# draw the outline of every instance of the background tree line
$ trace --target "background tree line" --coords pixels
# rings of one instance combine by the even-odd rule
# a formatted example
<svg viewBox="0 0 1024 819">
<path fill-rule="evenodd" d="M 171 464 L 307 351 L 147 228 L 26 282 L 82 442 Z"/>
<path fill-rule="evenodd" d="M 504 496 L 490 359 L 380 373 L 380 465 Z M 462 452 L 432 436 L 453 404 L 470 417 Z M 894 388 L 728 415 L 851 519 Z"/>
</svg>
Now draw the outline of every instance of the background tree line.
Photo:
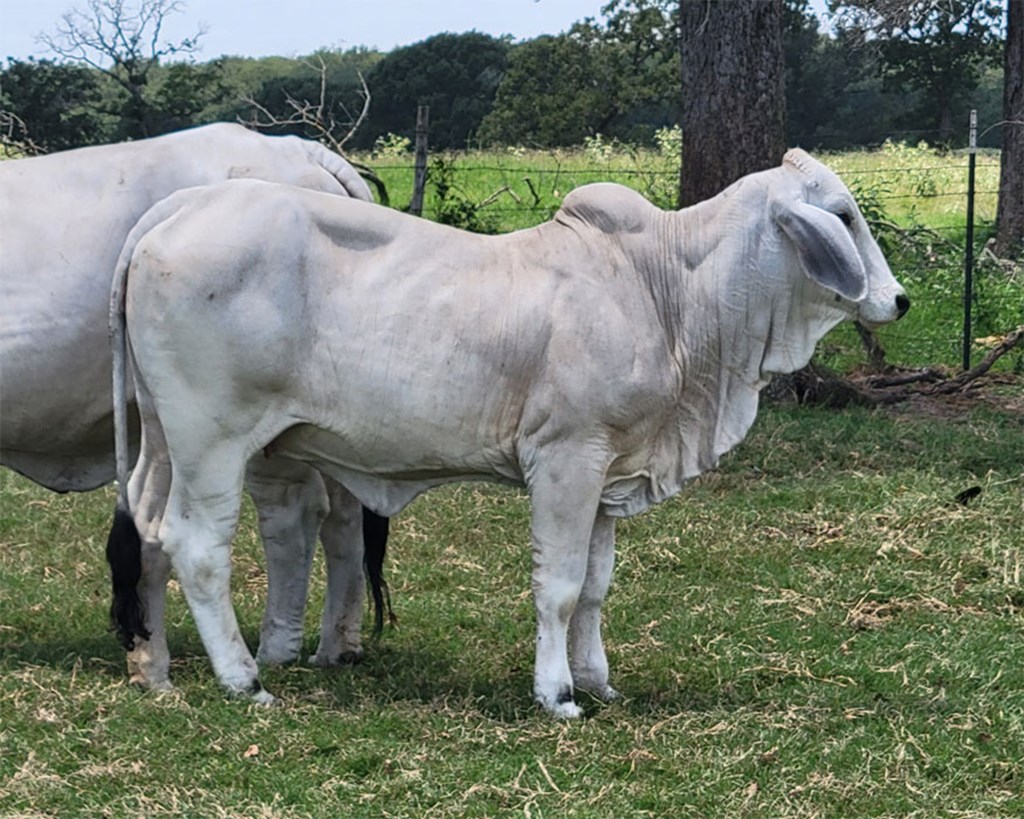
<svg viewBox="0 0 1024 819">
<path fill-rule="evenodd" d="M 204 62 L 193 59 L 203 32 L 158 54 L 118 53 L 103 63 L 72 47 L 68 34 L 82 33 L 67 15 L 57 34 L 46 39 L 56 59 L 6 60 L 0 73 L 0 105 L 40 149 L 49 151 L 157 134 L 214 120 L 254 120 L 260 111 L 275 131 L 315 136 L 307 125 L 290 121 L 290 101 L 323 98 L 324 106 L 339 122 L 354 121 L 363 104 L 363 79 L 372 96 L 366 117 L 345 147 L 368 150 L 382 134 L 412 135 L 418 103 L 431 106 L 431 145 L 441 149 L 496 145 L 547 147 L 576 145 L 597 134 L 635 144 L 650 144 L 657 129 L 680 122 L 679 3 L 674 0 L 612 0 L 603 7 L 603 19 L 582 19 L 567 32 L 516 43 L 479 33 L 443 33 L 387 53 L 362 48 L 319 52 L 304 59 L 221 57 Z M 817 150 L 876 145 L 888 138 L 956 145 L 964 143 L 968 109 L 977 107 L 982 124 L 1000 121 L 1002 100 L 1001 2 L 954 0 L 931 4 L 929 15 L 913 19 L 878 15 L 887 0 L 833 0 L 834 32 L 823 32 L 805 0 L 785 0 L 783 29 L 787 143 Z M 182 11 L 176 2 L 152 0 L 164 14 Z M 981 144 L 997 147 L 1000 133 L 993 128 Z"/>
</svg>

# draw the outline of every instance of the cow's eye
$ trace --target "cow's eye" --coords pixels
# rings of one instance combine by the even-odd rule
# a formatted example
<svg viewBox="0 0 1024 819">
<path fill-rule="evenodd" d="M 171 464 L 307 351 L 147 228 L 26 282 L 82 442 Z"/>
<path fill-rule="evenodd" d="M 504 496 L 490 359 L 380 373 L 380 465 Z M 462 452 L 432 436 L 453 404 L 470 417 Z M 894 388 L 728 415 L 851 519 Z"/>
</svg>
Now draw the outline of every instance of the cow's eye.
<svg viewBox="0 0 1024 819">
<path fill-rule="evenodd" d="M 844 211 L 835 214 L 842 222 L 847 228 L 851 228 L 853 223 L 852 217 L 849 212 Z"/>
</svg>

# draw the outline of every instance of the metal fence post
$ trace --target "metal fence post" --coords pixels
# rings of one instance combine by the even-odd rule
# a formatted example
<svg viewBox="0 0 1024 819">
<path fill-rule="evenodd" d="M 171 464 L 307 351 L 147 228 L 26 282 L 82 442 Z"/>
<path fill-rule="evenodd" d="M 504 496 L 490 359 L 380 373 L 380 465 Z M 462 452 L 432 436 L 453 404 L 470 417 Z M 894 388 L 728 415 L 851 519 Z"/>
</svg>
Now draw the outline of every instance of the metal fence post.
<svg viewBox="0 0 1024 819">
<path fill-rule="evenodd" d="M 974 231 L 974 212 L 977 135 L 977 112 L 972 108 L 970 115 L 968 159 L 968 170 L 967 213 L 964 270 L 964 290 L 963 307 L 964 311 L 963 330 L 963 355 L 962 364 L 965 371 L 970 369 L 971 343 L 971 312 L 973 297 Z"/>
<path fill-rule="evenodd" d="M 418 216 L 422 215 L 427 167 L 428 145 L 429 106 L 420 105 L 417 109 L 414 156 L 414 181 L 412 198 L 409 207 L 409 212 Z"/>
</svg>

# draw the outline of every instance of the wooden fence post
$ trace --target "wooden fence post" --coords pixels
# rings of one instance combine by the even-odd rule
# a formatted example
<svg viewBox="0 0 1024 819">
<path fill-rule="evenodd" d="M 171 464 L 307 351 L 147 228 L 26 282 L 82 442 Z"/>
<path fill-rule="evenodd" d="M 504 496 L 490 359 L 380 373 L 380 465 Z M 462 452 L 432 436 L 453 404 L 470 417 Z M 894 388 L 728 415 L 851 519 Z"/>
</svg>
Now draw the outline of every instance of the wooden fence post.
<svg viewBox="0 0 1024 819">
<path fill-rule="evenodd" d="M 427 166 L 428 143 L 429 106 L 420 105 L 417 110 L 415 137 L 414 182 L 413 192 L 409 207 L 409 212 L 417 216 L 422 216 Z"/>
</svg>

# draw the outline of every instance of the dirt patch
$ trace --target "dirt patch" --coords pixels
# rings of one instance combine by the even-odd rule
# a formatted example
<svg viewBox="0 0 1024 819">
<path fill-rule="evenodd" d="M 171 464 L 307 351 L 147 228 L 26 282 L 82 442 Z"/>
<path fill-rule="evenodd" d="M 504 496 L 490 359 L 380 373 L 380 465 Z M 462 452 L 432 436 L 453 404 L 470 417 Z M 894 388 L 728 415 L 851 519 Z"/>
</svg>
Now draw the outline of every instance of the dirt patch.
<svg viewBox="0 0 1024 819">
<path fill-rule="evenodd" d="M 877 388 L 870 386 L 871 376 L 854 376 L 851 381 L 877 399 L 875 404 L 889 409 L 895 413 L 946 419 L 964 418 L 981 404 L 1003 412 L 1024 415 L 1024 376 L 1000 374 L 982 376 L 967 384 L 963 390 L 946 393 L 906 388 Z"/>
<path fill-rule="evenodd" d="M 765 398 L 770 401 L 836 408 L 852 406 L 880 407 L 894 413 L 945 419 L 964 418 L 981 404 L 1003 412 L 1024 415 L 1024 376 L 1002 373 L 979 376 L 958 389 L 946 391 L 936 388 L 950 383 L 953 376 L 935 369 L 903 373 L 887 373 L 884 377 L 875 374 L 855 373 L 847 377 L 840 377 L 813 364 L 796 374 L 772 382 L 766 390 Z M 885 379 L 920 376 L 919 380 L 904 383 L 886 384 Z"/>
</svg>

